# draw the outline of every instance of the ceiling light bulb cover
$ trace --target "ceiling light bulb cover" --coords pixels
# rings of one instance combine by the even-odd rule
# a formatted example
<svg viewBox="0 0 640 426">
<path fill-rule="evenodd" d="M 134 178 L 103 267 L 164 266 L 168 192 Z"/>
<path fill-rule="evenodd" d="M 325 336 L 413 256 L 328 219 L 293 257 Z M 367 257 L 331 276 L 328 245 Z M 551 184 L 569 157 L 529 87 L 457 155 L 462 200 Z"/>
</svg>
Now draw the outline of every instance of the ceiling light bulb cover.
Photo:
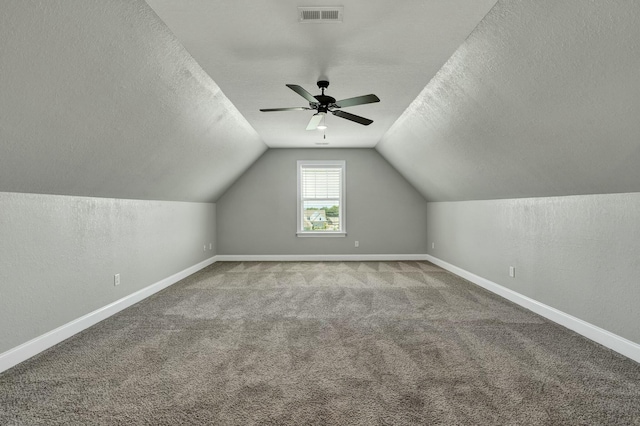
<svg viewBox="0 0 640 426">
<path fill-rule="evenodd" d="M 326 113 L 322 112 L 318 113 L 321 114 L 322 114 L 322 120 L 316 128 L 323 131 L 327 129 L 326 122 L 325 124 L 325 119 Z"/>
</svg>

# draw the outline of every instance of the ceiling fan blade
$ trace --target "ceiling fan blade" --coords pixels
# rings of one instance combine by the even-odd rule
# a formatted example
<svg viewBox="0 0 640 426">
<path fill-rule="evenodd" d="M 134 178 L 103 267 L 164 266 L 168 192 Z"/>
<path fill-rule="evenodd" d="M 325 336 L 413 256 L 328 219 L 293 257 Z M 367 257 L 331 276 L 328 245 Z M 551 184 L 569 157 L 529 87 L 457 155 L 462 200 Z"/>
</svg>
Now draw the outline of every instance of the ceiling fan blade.
<svg viewBox="0 0 640 426">
<path fill-rule="evenodd" d="M 301 86 L 292 84 L 286 84 L 286 86 L 297 93 L 311 103 L 316 103 L 318 102 L 316 98 L 303 88 Z"/>
<path fill-rule="evenodd" d="M 334 103 L 335 106 L 340 108 L 352 106 L 365 104 L 378 102 L 381 100 L 377 96 L 373 94 L 361 96 L 346 99 L 338 101 Z"/>
<path fill-rule="evenodd" d="M 265 112 L 284 111 L 292 111 L 307 110 L 311 110 L 311 108 L 305 107 L 293 107 L 289 108 L 278 108 L 264 109 L 260 109 L 260 111 Z"/>
<path fill-rule="evenodd" d="M 373 123 L 373 121 L 369 119 L 359 116 L 346 112 L 339 110 L 337 111 L 331 111 L 332 113 L 333 114 L 337 116 L 366 126 L 372 123 Z"/>
<path fill-rule="evenodd" d="M 315 114 L 314 114 L 309 122 L 308 127 L 307 125 L 306 130 L 316 130 L 318 126 L 322 120 L 323 116 L 323 114 L 319 113 Z"/>
</svg>

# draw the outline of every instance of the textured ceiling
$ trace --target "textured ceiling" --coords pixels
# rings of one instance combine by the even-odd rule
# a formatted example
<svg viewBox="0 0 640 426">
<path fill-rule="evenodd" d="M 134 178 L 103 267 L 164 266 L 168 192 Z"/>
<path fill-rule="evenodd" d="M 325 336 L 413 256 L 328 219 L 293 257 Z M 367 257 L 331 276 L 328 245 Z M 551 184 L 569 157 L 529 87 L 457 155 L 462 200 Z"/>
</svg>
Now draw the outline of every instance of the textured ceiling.
<svg viewBox="0 0 640 426">
<path fill-rule="evenodd" d="M 345 5 L 345 23 L 329 25 L 297 24 L 296 6 L 316 3 L 281 1 L 187 1 L 149 0 L 162 21 L 144 1 L 39 1 L 3 0 L 0 22 L 0 191 L 27 192 L 166 200 L 213 201 L 267 149 L 266 145 L 315 147 L 322 133 L 304 131 L 310 112 L 260 113 L 258 108 L 304 105 L 304 101 L 283 85 L 297 82 L 312 91 L 318 76 L 332 80 L 329 93 L 339 99 L 374 92 L 383 102 L 349 109 L 376 121 L 368 128 L 331 116 L 327 136 L 330 147 L 374 147 L 388 160 L 429 200 L 458 200 L 640 191 L 640 83 L 640 7 L 633 1 L 501 1 L 482 19 L 495 0 L 416 1 L 396 2 L 354 0 Z"/>
<path fill-rule="evenodd" d="M 634 1 L 528 0 L 499 2 L 382 139 L 376 148 L 429 200 L 459 200 L 627 192 L 640 192 L 640 4 Z"/>
<path fill-rule="evenodd" d="M 213 79 L 270 147 L 316 147 L 317 142 L 328 142 L 331 147 L 373 147 L 447 60 L 494 4 L 496 0 L 405 0 L 401 1 L 355 0 L 329 5 L 344 5 L 344 22 L 340 24 L 300 24 L 297 19 L 297 6 L 317 6 L 323 3 L 313 0 L 282 0 L 278 1 L 250 0 L 224 1 L 200 0 L 181 1 L 169 0 L 146 0 L 196 60 Z M 327 78 L 331 83 L 327 94 L 339 99 L 374 93 L 380 97 L 381 103 L 351 107 L 346 111 L 372 119 L 374 123 L 367 127 L 333 116 L 327 116 L 326 141 L 322 139 L 322 132 L 304 130 L 313 112 L 307 111 L 260 113 L 259 108 L 308 106 L 305 100 L 286 87 L 288 83 L 301 85 L 314 95 L 319 93 L 316 83 L 320 77 Z"/>
<path fill-rule="evenodd" d="M 3 0 L 0 15 L 0 169 L 0 191 L 166 200 L 213 201 L 267 149 L 256 132 L 144 1 L 39 1 Z"/>
</svg>

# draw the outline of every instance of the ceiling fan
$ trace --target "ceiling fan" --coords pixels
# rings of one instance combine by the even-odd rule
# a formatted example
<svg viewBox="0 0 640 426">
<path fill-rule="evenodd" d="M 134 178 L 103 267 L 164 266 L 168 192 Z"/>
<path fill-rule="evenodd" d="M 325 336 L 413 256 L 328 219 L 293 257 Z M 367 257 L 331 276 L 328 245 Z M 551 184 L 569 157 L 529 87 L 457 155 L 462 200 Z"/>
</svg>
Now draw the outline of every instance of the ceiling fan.
<svg viewBox="0 0 640 426">
<path fill-rule="evenodd" d="M 310 110 L 318 111 L 312 116 L 306 130 L 313 130 L 326 128 L 323 121 L 325 115 L 329 112 L 334 115 L 366 126 L 374 122 L 369 119 L 346 112 L 342 111 L 341 108 L 371 103 L 379 102 L 380 100 L 376 95 L 372 94 L 350 98 L 338 101 L 331 97 L 324 94 L 325 89 L 329 86 L 329 81 L 321 80 L 316 83 L 322 92 L 320 95 L 313 96 L 301 86 L 292 84 L 285 85 L 310 102 L 308 107 L 275 108 L 267 109 L 259 109 L 263 112 Z"/>
</svg>

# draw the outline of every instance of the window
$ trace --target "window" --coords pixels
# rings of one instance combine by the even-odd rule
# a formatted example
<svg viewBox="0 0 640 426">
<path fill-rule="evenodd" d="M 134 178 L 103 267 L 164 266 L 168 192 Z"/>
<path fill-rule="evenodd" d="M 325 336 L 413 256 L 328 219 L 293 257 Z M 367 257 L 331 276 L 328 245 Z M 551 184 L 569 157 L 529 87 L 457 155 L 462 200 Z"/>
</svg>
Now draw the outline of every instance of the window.
<svg viewBox="0 0 640 426">
<path fill-rule="evenodd" d="M 328 161 L 298 161 L 297 236 L 345 236 L 345 208 L 344 195 L 345 161 Z"/>
</svg>

